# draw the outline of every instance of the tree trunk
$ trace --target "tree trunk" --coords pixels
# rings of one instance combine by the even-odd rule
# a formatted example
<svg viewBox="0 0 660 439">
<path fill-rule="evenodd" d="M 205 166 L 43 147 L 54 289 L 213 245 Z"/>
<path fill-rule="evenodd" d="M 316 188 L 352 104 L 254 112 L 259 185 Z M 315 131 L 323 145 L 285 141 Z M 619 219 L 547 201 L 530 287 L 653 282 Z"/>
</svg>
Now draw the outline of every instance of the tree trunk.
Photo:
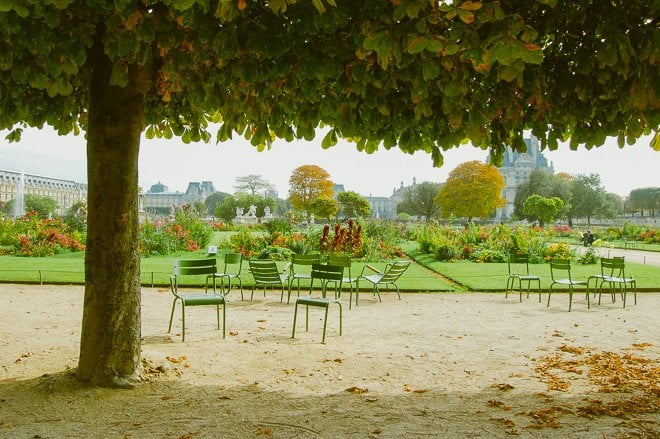
<svg viewBox="0 0 660 439">
<path fill-rule="evenodd" d="M 140 374 L 141 302 L 138 208 L 138 158 L 140 137 L 144 121 L 144 97 L 150 83 L 149 68 L 129 68 L 129 84 L 124 87 L 110 86 L 111 63 L 97 45 L 90 52 L 88 60 L 90 71 L 90 95 L 87 149 L 88 177 L 88 231 L 85 261 L 85 292 L 80 353 L 77 376 L 82 381 L 95 385 L 114 387 L 132 387 Z"/>
</svg>

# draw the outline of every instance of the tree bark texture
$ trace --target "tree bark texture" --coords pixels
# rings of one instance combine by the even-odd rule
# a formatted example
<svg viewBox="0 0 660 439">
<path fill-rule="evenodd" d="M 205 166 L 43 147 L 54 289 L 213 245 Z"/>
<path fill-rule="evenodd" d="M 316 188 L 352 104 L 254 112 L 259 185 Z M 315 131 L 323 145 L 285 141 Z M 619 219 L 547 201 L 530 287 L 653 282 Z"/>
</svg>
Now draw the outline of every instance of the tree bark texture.
<svg viewBox="0 0 660 439">
<path fill-rule="evenodd" d="M 144 119 L 144 97 L 149 85 L 149 68 L 129 67 L 129 81 L 126 87 L 110 86 L 112 63 L 97 45 L 90 52 L 88 62 L 90 77 L 90 94 L 87 148 L 88 180 L 88 231 L 85 264 L 85 292 L 80 353 L 77 376 L 82 381 L 95 385 L 114 387 L 131 387 L 138 379 L 140 370 L 141 304 L 138 204 L 138 165 L 139 145 Z"/>
</svg>

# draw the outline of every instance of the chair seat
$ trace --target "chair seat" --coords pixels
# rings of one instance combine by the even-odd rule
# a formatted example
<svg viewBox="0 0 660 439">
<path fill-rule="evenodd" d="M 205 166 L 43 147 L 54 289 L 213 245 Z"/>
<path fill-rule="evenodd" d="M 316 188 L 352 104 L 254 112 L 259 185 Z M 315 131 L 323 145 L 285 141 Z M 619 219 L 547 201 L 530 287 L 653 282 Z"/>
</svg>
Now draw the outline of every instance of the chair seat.
<svg viewBox="0 0 660 439">
<path fill-rule="evenodd" d="M 540 280 L 540 276 L 534 275 L 516 275 L 514 276 L 523 281 L 530 280 Z"/>
<path fill-rule="evenodd" d="M 314 306 L 327 307 L 332 303 L 336 301 L 336 299 L 325 298 L 303 297 L 298 297 L 295 302 L 302 305 Z"/>
<path fill-rule="evenodd" d="M 558 279 L 553 282 L 553 283 L 565 285 L 587 285 L 588 282 L 585 280 L 580 280 L 562 279 Z"/>
<path fill-rule="evenodd" d="M 380 281 L 383 277 L 383 275 L 379 274 L 375 274 L 373 275 L 361 276 L 360 279 L 365 279 L 375 284 L 380 282 Z"/>
<path fill-rule="evenodd" d="M 205 305 L 220 304 L 225 304 L 225 297 L 215 294 L 186 294 L 184 295 L 180 295 L 182 302 L 187 306 Z"/>
</svg>

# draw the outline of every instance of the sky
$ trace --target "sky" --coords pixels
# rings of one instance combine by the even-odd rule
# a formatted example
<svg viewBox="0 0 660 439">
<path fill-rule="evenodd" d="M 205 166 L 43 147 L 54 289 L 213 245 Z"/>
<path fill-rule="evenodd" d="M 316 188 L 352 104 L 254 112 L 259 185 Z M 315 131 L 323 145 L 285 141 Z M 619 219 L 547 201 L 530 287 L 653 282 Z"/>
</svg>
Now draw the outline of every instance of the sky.
<svg viewBox="0 0 660 439">
<path fill-rule="evenodd" d="M 390 196 L 395 188 L 412 184 L 414 177 L 418 183 L 425 181 L 444 182 L 450 171 L 463 162 L 473 160 L 486 161 L 487 151 L 466 145 L 444 152 L 445 161 L 441 168 L 434 168 L 430 155 L 420 152 L 410 155 L 395 149 L 389 150 L 381 149 L 371 155 L 357 151 L 355 145 L 344 141 L 327 150 L 321 149 L 322 134 L 313 141 L 298 141 L 289 143 L 283 140 L 276 141 L 270 150 L 259 152 L 246 141 L 238 136 L 227 142 L 216 144 L 193 143 L 187 145 L 177 139 L 142 139 L 139 160 L 139 184 L 146 192 L 154 183 L 164 183 L 170 191 L 185 191 L 189 182 L 212 181 L 217 191 L 233 193 L 236 178 L 252 174 L 260 175 L 273 184 L 281 198 L 287 198 L 291 173 L 297 167 L 310 164 L 318 165 L 328 172 L 332 181 L 364 196 Z M 555 173 L 564 172 L 574 175 L 598 173 L 606 190 L 625 197 L 634 188 L 660 186 L 660 152 L 650 149 L 651 136 L 645 136 L 633 144 L 619 150 L 615 139 L 608 139 L 605 145 L 588 151 L 583 146 L 574 152 L 565 144 L 556 151 L 544 151 L 543 154 L 554 167 Z M 4 139 L 7 132 L 0 132 L 0 169 L 65 179 L 83 183 L 87 181 L 85 140 L 83 136 L 59 136 L 51 129 L 25 129 L 20 143 L 10 143 Z"/>
</svg>

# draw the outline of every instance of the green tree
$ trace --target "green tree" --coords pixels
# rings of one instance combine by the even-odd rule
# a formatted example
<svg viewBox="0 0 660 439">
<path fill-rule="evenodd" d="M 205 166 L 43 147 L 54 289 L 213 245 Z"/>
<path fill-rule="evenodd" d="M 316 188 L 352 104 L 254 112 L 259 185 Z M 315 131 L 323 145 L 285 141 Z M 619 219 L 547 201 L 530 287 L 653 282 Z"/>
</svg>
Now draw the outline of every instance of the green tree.
<svg viewBox="0 0 660 439">
<path fill-rule="evenodd" d="M 82 233 L 86 233 L 87 227 L 86 223 L 87 217 L 87 207 L 85 203 L 81 201 L 77 201 L 67 211 L 64 220 L 67 225 L 71 230 L 75 230 Z"/>
<path fill-rule="evenodd" d="M 524 204 L 524 213 L 526 217 L 538 220 L 540 227 L 544 227 L 546 223 L 549 223 L 554 221 L 562 210 L 564 206 L 564 201 L 557 197 L 547 198 L 535 194 L 528 197 Z"/>
<path fill-rule="evenodd" d="M 558 217 L 565 217 L 570 206 L 571 193 L 569 180 L 567 180 L 565 175 L 554 175 L 546 171 L 540 170 L 535 170 L 530 173 L 528 179 L 519 184 L 516 189 L 516 195 L 514 199 L 514 216 L 521 219 L 524 218 L 530 221 L 535 219 L 529 216 L 524 213 L 524 205 L 527 199 L 533 195 L 537 195 L 547 198 L 558 197 L 564 202 L 564 206 Z"/>
<path fill-rule="evenodd" d="M 269 147 L 274 138 L 311 140 L 321 124 L 329 128 L 322 147 L 332 147 L 338 137 L 354 139 L 359 149 L 370 153 L 380 147 L 429 152 L 437 166 L 442 163 L 442 151 L 466 143 L 490 150 L 496 164 L 507 144 L 516 149 L 523 148 L 523 129 L 531 129 L 550 149 L 570 137 L 571 147 L 601 145 L 607 136 L 617 136 L 622 145 L 658 128 L 656 49 L 656 5 L 647 1 L 599 2 L 541 0 L 488 2 L 371 1 L 328 0 L 180 1 L 0 1 L 0 130 L 9 129 L 8 139 L 19 140 L 22 128 L 52 125 L 61 135 L 86 131 L 88 182 L 88 243 L 85 258 L 85 297 L 77 378 L 97 385 L 128 386 L 140 375 L 140 296 L 137 174 L 140 137 L 180 137 L 184 143 L 210 140 L 210 123 L 219 122 L 216 140 L 225 142 L 235 134 L 246 136 L 259 150 Z"/>
<path fill-rule="evenodd" d="M 496 167 L 476 161 L 469 161 L 458 166 L 451 171 L 446 182 L 440 189 L 436 198 L 436 203 L 440 205 L 443 217 L 454 217 L 467 218 L 470 222 L 474 217 L 487 218 L 494 213 L 496 208 L 504 206 L 505 200 L 502 196 L 502 191 L 505 185 L 504 179 Z"/>
<path fill-rule="evenodd" d="M 336 199 L 329 197 L 318 197 L 313 200 L 310 206 L 313 214 L 319 217 L 324 218 L 330 220 L 336 215 L 339 210 L 339 205 Z"/>
<path fill-rule="evenodd" d="M 289 198 L 292 206 L 309 214 L 313 213 L 312 202 L 318 198 L 333 198 L 333 183 L 329 178 L 329 174 L 321 167 L 314 165 L 303 165 L 293 170 L 289 181 L 290 185 Z"/>
<path fill-rule="evenodd" d="M 339 205 L 339 211 L 344 219 L 364 217 L 369 217 L 371 213 L 371 207 L 368 201 L 362 196 L 356 192 L 352 191 L 339 192 L 336 198 Z"/>
<path fill-rule="evenodd" d="M 660 209 L 660 187 L 649 187 L 647 188 L 639 188 L 631 191 L 628 198 L 629 202 L 628 210 L 634 212 L 640 212 L 643 217 L 645 209 L 650 216 L 655 216 L 655 211 Z"/>
<path fill-rule="evenodd" d="M 49 218 L 56 214 L 58 206 L 57 202 L 51 197 L 32 194 L 24 194 L 24 200 L 25 212 L 34 211 L 42 218 Z M 14 200 L 12 200 L 12 206 L 13 204 Z"/>
<path fill-rule="evenodd" d="M 237 192 L 244 192 L 253 195 L 260 194 L 264 196 L 268 195 L 268 193 L 274 191 L 274 185 L 272 184 L 266 179 L 260 175 L 249 174 L 249 175 L 236 178 L 234 187 Z"/>
<path fill-rule="evenodd" d="M 588 226 L 593 218 L 611 218 L 615 216 L 615 210 L 607 196 L 607 194 L 601 183 L 599 174 L 590 174 L 588 175 L 578 175 L 571 183 L 571 191 L 572 193 L 571 206 L 569 213 L 570 219 L 582 218 L 586 218 Z"/>
<path fill-rule="evenodd" d="M 436 197 L 442 184 L 431 182 L 422 182 L 411 187 L 406 190 L 402 201 L 396 205 L 397 214 L 404 213 L 415 216 L 424 217 L 428 222 L 439 212 L 440 208 L 436 201 Z"/>
<path fill-rule="evenodd" d="M 207 214 L 211 215 L 215 215 L 216 208 L 221 204 L 226 197 L 230 196 L 230 194 L 222 192 L 217 191 L 210 195 L 204 200 L 205 210 Z"/>
<path fill-rule="evenodd" d="M 222 219 L 227 222 L 232 222 L 236 216 L 236 209 L 238 206 L 236 199 L 232 195 L 228 195 L 230 196 L 225 197 L 221 203 L 217 206 L 214 212 L 214 216 L 218 218 Z"/>
</svg>

